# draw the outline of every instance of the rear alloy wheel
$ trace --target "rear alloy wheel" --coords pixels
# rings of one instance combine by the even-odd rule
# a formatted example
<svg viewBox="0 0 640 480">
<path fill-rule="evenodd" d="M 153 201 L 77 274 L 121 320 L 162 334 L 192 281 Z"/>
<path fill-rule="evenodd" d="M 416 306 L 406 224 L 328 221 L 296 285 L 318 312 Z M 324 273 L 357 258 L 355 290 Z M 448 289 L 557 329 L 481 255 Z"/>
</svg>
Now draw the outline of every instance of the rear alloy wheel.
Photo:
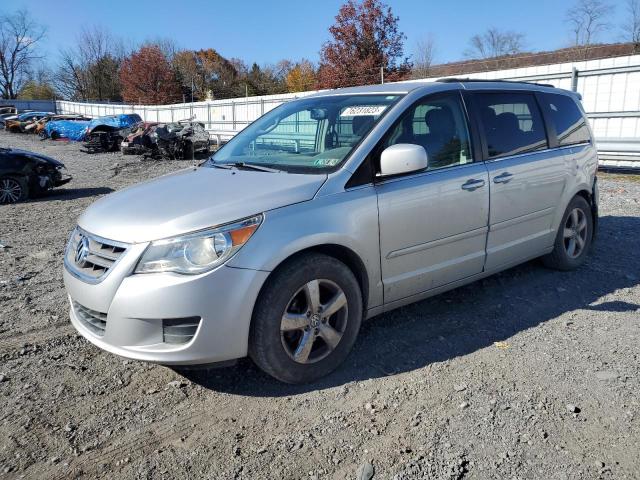
<svg viewBox="0 0 640 480">
<path fill-rule="evenodd" d="M 27 187 L 25 182 L 15 177 L 2 177 L 0 180 L 0 204 L 8 204 L 17 202 L 27 198 Z"/>
<path fill-rule="evenodd" d="M 593 234 L 593 220 L 591 208 L 588 202 L 581 196 L 575 196 L 569 204 L 564 214 L 558 231 L 556 237 L 553 250 L 550 254 L 543 257 L 544 264 L 548 267 L 560 270 L 571 270 L 577 268 L 584 263 L 591 246 Z"/>
<path fill-rule="evenodd" d="M 307 383 L 323 377 L 339 366 L 347 357 L 356 339 L 362 319 L 363 305 L 360 287 L 352 271 L 343 263 L 333 257 L 316 253 L 310 253 L 295 258 L 278 269 L 269 279 L 256 304 L 252 321 L 249 345 L 249 353 L 254 362 L 268 374 L 286 383 Z"/>
<path fill-rule="evenodd" d="M 588 232 L 586 215 L 584 211 L 579 208 L 573 208 L 567 218 L 563 232 L 563 239 L 565 250 L 569 258 L 575 259 L 581 255 L 586 245 Z"/>
</svg>

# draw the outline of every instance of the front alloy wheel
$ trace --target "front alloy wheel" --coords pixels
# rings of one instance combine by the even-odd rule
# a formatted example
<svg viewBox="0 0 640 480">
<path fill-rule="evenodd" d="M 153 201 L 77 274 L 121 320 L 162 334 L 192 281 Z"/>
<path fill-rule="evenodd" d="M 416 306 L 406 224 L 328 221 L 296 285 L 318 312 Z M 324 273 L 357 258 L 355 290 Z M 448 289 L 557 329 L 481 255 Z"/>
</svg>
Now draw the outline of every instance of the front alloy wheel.
<svg viewBox="0 0 640 480">
<path fill-rule="evenodd" d="M 6 177 L 4 178 L 0 178 L 0 204 L 4 204 L 15 203 L 23 199 L 25 192 L 25 190 L 21 182 L 15 178 L 11 177 Z"/>
<path fill-rule="evenodd" d="M 348 316 L 348 308 L 346 296 L 340 287 L 335 283 L 325 278 L 308 282 L 292 297 L 283 315 L 280 328 L 282 344 L 290 358 L 299 363 L 305 364 L 317 362 L 325 358 L 338 346 L 346 327 Z"/>
</svg>

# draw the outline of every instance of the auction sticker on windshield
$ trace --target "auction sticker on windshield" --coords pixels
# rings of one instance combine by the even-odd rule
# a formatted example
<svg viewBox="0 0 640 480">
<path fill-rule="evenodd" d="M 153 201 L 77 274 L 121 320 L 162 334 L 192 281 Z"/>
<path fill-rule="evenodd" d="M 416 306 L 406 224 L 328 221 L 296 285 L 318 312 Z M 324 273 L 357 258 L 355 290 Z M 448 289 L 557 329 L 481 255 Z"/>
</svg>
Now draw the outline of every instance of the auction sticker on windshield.
<svg viewBox="0 0 640 480">
<path fill-rule="evenodd" d="M 341 117 L 362 116 L 376 116 L 381 114 L 388 107 L 384 105 L 373 105 L 371 106 L 352 106 L 345 109 L 340 115 Z"/>
</svg>

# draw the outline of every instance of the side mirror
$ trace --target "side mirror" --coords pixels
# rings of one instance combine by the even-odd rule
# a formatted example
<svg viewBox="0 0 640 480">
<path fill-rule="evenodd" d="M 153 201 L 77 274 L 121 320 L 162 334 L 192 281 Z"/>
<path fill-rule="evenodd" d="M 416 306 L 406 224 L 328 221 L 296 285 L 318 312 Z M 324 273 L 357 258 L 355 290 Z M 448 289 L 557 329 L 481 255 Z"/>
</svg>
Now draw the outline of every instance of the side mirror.
<svg viewBox="0 0 640 480">
<path fill-rule="evenodd" d="M 412 144 L 396 144 L 387 148 L 382 152 L 380 162 L 380 176 L 387 176 L 413 172 L 426 169 L 428 165 L 428 156 L 423 146 Z"/>
</svg>

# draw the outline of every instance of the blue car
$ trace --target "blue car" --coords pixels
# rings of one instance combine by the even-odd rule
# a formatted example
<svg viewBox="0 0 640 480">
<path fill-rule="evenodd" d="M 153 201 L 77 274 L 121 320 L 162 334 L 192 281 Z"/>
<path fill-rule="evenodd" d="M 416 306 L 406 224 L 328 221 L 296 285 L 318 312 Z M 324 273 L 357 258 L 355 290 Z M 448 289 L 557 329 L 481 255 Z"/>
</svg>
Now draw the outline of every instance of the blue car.
<svg viewBox="0 0 640 480">
<path fill-rule="evenodd" d="M 83 140 L 88 126 L 90 122 L 89 120 L 81 121 L 83 120 L 52 120 L 47 123 L 42 133 L 42 138 L 50 138 L 54 140 L 61 139 L 66 139 L 74 141 L 79 141 Z"/>
</svg>

